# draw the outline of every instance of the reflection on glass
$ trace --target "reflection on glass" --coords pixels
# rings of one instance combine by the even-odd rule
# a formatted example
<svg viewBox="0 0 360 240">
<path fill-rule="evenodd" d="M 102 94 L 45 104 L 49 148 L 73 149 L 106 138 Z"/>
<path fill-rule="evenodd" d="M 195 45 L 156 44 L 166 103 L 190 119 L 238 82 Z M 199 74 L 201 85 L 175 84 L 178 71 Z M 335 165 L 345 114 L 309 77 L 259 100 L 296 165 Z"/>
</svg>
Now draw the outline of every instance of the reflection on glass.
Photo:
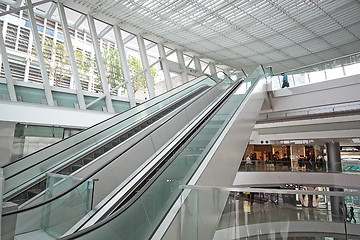
<svg viewBox="0 0 360 240">
<path fill-rule="evenodd" d="M 41 223 L 42 229 L 50 235 L 57 238 L 64 234 L 68 230 L 77 222 L 91 210 L 93 191 L 93 183 L 92 179 L 89 179 L 76 188 L 76 190 L 69 193 L 58 199 L 47 204 L 43 207 L 43 211 Z M 45 197 L 45 201 L 60 194 L 73 186 L 83 179 L 68 176 L 52 174 L 47 177 L 47 185 Z"/>
<path fill-rule="evenodd" d="M 286 239 L 291 236 L 304 237 L 312 237 L 318 233 L 321 227 L 321 233 L 329 237 L 336 237 L 340 235 L 345 240 L 345 235 L 350 239 L 359 239 L 360 232 L 351 225 L 359 223 L 360 206 L 356 204 L 360 196 L 359 192 L 331 192 L 323 188 L 305 186 L 291 190 L 281 188 L 277 189 L 223 188 L 196 186 L 181 186 L 185 189 L 191 189 L 189 195 L 183 195 L 183 203 L 181 211 L 181 239 L 217 239 L 271 239 L 275 238 Z"/>
</svg>

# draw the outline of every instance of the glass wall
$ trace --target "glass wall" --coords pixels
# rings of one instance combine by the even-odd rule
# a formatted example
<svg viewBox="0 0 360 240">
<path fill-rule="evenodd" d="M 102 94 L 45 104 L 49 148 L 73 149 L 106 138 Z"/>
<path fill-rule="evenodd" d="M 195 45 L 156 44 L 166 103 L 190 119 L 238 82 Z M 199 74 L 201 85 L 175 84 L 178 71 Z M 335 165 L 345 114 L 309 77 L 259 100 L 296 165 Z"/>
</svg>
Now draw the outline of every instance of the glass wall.
<svg viewBox="0 0 360 240">
<path fill-rule="evenodd" d="M 84 98 L 90 109 L 97 110 L 103 109 L 89 104 L 105 92 L 104 87 L 109 90 L 111 97 L 128 97 L 126 90 L 121 64 L 119 59 L 116 41 L 112 25 L 94 19 L 95 24 L 96 40 L 92 36 L 86 14 L 64 7 L 64 17 L 58 3 L 48 2 L 33 7 L 36 33 L 32 32 L 30 10 L 24 9 L 0 16 L 0 23 L 6 49 L 6 57 L 9 61 L 12 78 L 18 81 L 43 84 L 62 89 L 70 89 L 69 93 L 81 95 L 77 88 L 81 88 L 85 95 L 78 98 Z M 136 98 L 141 101 L 149 99 L 149 94 L 138 44 L 137 35 L 121 30 L 131 77 L 132 83 Z M 144 39 L 147 59 L 149 63 L 152 81 L 155 85 L 155 95 L 163 94 L 166 90 L 159 60 L 159 54 L 157 43 Z M 55 88 L 38 92 L 34 91 L 35 97 L 26 97 L 17 92 L 18 101 L 46 104 Z M 70 101 L 54 97 L 55 105 L 78 108 L 81 101 L 75 98 Z M 18 6 L 27 5 L 25 0 L 21 0 L 16 2 L 0 3 L 0 11 L 4 12 L 14 9 Z M 101 79 L 102 72 L 98 67 L 94 45 L 98 41 L 105 72 L 103 77 L 108 80 Z M 193 56 L 184 53 L 185 64 L 187 68 L 195 69 Z M 183 83 L 176 72 L 171 73 L 173 88 Z M 6 84 L 6 78 L 3 63 L 1 58 L 0 82 Z M 5 89 L 1 89 L 1 99 L 9 100 L 10 93 Z M 167 59 L 178 65 L 177 55 L 174 51 Z M 69 53 L 69 46 L 73 51 L 75 62 L 73 65 Z M 38 35 L 41 49 L 36 50 L 36 35 Z M 66 34 L 70 35 L 71 44 L 66 42 Z M 207 63 L 201 61 L 202 68 L 206 69 Z M 165 47 L 165 51 L 168 55 L 172 49 Z M 66 19 L 66 27 L 63 26 L 62 18 Z M 103 98 L 100 105 L 106 105 Z M 43 56 L 39 60 L 39 50 Z M 189 81 L 195 77 L 189 75 Z M 209 73 L 208 67 L 205 73 Z M 107 82 L 105 87 L 103 81 Z"/>
</svg>

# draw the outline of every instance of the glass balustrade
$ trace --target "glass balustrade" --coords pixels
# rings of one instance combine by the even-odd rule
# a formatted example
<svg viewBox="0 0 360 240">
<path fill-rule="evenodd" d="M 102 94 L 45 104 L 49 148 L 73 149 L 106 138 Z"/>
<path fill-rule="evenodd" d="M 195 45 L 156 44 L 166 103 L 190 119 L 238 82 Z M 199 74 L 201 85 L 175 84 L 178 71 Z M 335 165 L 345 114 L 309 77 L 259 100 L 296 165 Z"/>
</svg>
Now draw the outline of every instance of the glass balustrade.
<svg viewBox="0 0 360 240">
<path fill-rule="evenodd" d="M 339 239 L 360 239 L 359 225 L 360 219 L 359 191 L 329 191 L 328 187 L 303 186 L 297 189 L 241 188 L 229 188 L 198 186 L 181 186 L 184 191 L 182 195 L 181 222 L 181 239 L 185 240 L 208 239 L 220 240 L 233 239 L 289 239 L 294 236 L 303 239 Z"/>
<path fill-rule="evenodd" d="M 352 75 L 360 74 L 360 53 L 356 53 L 347 56 L 320 63 L 297 69 L 286 72 L 288 79 L 290 87 L 299 86 L 306 84 L 320 82 L 324 81 Z M 282 75 L 276 75 L 271 77 L 272 87 L 273 90 L 280 89 L 282 85 Z"/>
<path fill-rule="evenodd" d="M 55 238 L 60 237 L 91 210 L 94 185 L 92 178 L 82 182 L 83 179 L 71 176 L 67 176 L 55 174 L 48 174 L 44 193 L 39 195 L 33 199 L 31 205 L 33 205 L 39 202 L 45 202 L 40 206 L 26 209 L 26 211 L 21 211 L 15 214 L 7 215 L 3 216 L 1 220 L 3 224 L 2 235 L 5 239 L 9 239 L 5 236 L 10 236 L 14 234 L 19 235 L 41 229 L 49 235 Z M 72 191 L 63 195 L 63 192 L 79 183 L 79 185 Z M 53 198 L 59 196 L 57 199 L 50 201 L 46 201 Z"/>
</svg>

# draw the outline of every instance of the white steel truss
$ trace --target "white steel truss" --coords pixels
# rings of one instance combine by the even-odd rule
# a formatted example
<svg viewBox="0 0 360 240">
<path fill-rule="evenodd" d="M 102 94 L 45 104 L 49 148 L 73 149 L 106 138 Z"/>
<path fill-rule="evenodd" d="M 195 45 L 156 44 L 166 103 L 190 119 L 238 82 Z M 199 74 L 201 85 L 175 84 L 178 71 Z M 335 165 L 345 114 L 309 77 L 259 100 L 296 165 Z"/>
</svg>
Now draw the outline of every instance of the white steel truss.
<svg viewBox="0 0 360 240">
<path fill-rule="evenodd" d="M 150 99 L 155 96 L 153 80 L 150 73 L 150 69 L 160 62 L 161 64 L 166 90 L 172 89 L 172 85 L 167 57 L 175 51 L 170 48 L 176 48 L 173 43 L 168 49 L 162 42 L 150 41 L 144 40 L 143 35 L 135 32 L 126 35 L 125 39 L 121 40 L 121 33 L 122 29 L 118 28 L 118 32 L 110 23 L 97 32 L 94 21 L 95 10 L 90 14 L 78 14 L 78 17 L 69 21 L 65 12 L 63 3 L 67 4 L 66 1 L 56 2 L 49 0 L 38 1 L 33 3 L 31 0 L 20 0 L 16 1 L 0 0 L 0 2 L 6 3 L 10 8 L 0 12 L 0 16 L 8 16 L 11 14 L 22 16 L 21 11 L 28 11 L 30 20 L 31 29 L 28 33 L 28 54 L 31 50 L 31 45 L 34 44 L 37 56 L 39 56 L 38 63 L 38 70 L 41 75 L 36 81 L 41 82 L 44 86 L 44 90 L 47 104 L 51 106 L 57 105 L 53 98 L 51 89 L 53 82 L 53 77 L 49 79 L 49 70 L 44 61 L 43 44 L 48 38 L 49 25 L 54 37 L 54 44 L 61 40 L 66 46 L 67 54 L 69 59 L 70 73 L 71 77 L 67 77 L 64 84 L 76 90 L 77 99 L 79 108 L 86 109 L 105 98 L 106 108 L 108 112 L 114 112 L 114 108 L 111 101 L 112 95 L 117 94 L 118 89 L 126 87 L 131 108 L 137 104 L 132 89 L 131 80 L 145 72 Z M 76 39 L 80 38 L 92 43 L 94 53 L 97 59 L 101 59 L 102 49 L 105 43 L 110 40 L 103 40 L 110 31 L 113 31 L 114 36 L 111 44 L 119 50 L 119 54 L 124 75 L 124 83 L 118 85 L 110 91 L 104 67 L 102 61 L 97 63 L 101 82 L 101 87 L 103 94 L 99 93 L 97 99 L 85 105 L 84 91 L 92 91 L 92 85 L 88 84 L 84 85 L 84 81 L 78 72 L 75 51 L 81 51 L 88 57 L 87 49 L 80 49 Z M 131 76 L 126 73 L 126 59 L 128 50 L 135 51 L 140 53 L 143 70 Z M 196 60 L 186 54 L 187 64 L 185 64 L 183 51 L 177 50 L 177 57 L 175 61 L 181 70 L 183 82 L 189 81 L 187 76 L 191 63 L 199 66 L 200 56 Z M 12 101 L 16 101 L 16 92 L 14 86 L 13 73 L 9 70 L 18 64 L 12 61 L 1 61 L 6 69 L 2 74 L 5 75 L 9 96 Z M 30 61 L 26 61 L 24 68 L 23 79 L 21 79 L 21 74 L 16 76 L 16 80 L 30 81 L 34 80 L 34 66 Z M 15 50 L 20 47 L 20 33 L 15 33 L 16 41 Z M 7 36 L 8 32 L 7 27 L 8 23 L 6 20 L 3 30 L 3 37 Z M 137 36 L 138 48 L 131 45 L 131 41 Z M 8 60 L 8 55 L 6 47 L 0 54 Z M 150 50 L 157 46 L 158 50 L 154 57 L 150 55 L 155 51 Z M 44 24 L 35 23 L 39 17 L 43 18 Z M 197 66 L 197 75 L 201 72 L 201 67 Z M 83 25 L 88 24 L 86 30 Z M 59 40 L 59 33 L 63 35 Z M 153 58 L 149 64 L 149 57 Z M 19 32 L 22 27 L 17 27 Z M 120 47 L 124 48 L 123 54 Z M 7 46 L 8 42 L 1 46 Z M 85 21 L 88 15 L 88 22 Z M 78 31 L 74 34 L 74 29 Z M 10 55 L 14 52 L 12 49 Z M 56 58 L 55 54 L 52 59 Z M 38 31 L 34 30 L 38 27 Z"/>
</svg>

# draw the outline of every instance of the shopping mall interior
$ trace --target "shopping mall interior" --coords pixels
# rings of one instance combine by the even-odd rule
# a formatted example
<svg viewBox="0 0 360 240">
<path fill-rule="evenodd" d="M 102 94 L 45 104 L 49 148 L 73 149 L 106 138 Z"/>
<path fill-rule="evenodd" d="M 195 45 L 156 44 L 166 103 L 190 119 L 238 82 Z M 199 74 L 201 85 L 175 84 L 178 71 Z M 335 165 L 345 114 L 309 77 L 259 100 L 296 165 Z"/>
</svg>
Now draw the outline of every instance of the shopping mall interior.
<svg viewBox="0 0 360 240">
<path fill-rule="evenodd" d="M 171 240 L 284 239 L 301 240 L 360 239 L 360 4 L 358 0 L 336 1 L 306 0 L 183 0 L 0 0 L 0 188 L 1 240 L 105 239 L 138 240 Z"/>
</svg>

